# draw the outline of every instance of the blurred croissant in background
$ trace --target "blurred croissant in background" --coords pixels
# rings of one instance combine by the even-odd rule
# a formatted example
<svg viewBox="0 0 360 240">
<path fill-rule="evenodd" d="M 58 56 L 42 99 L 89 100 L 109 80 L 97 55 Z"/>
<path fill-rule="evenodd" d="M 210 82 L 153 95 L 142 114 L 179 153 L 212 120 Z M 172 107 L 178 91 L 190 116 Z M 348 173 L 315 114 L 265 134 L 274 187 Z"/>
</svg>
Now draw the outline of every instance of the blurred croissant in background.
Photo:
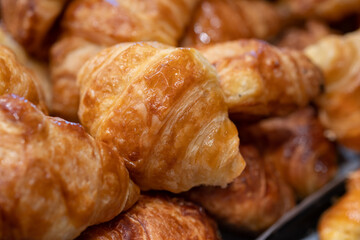
<svg viewBox="0 0 360 240">
<path fill-rule="evenodd" d="M 139 189 L 132 182 L 120 156 L 103 143 L 98 142 L 88 135 L 80 125 L 67 122 L 58 118 L 47 117 L 28 101 L 15 95 L 0 96 L 0 174 L 1 178 L 0 191 L 0 239 L 72 239 L 76 237 L 88 226 L 110 220 L 124 210 L 130 207 L 138 199 Z"/>
<path fill-rule="evenodd" d="M 153 0 L 149 1 L 131 0 L 116 0 L 112 1 L 100 0 L 75 0 L 70 3 L 62 20 L 63 36 L 53 47 L 51 53 L 51 73 L 53 84 L 53 108 L 54 114 L 73 121 L 78 121 L 77 113 L 79 104 L 79 92 L 76 82 L 76 76 L 81 66 L 89 59 L 95 55 L 106 46 L 110 46 L 120 42 L 156 41 L 175 46 L 180 38 L 186 26 L 190 20 L 191 14 L 198 0 Z"/>
<path fill-rule="evenodd" d="M 351 174 L 348 180 L 347 185 L 347 193 L 338 200 L 332 207 L 322 214 L 319 224 L 318 228 L 319 238 L 321 240 L 339 240 L 337 239 L 355 240 L 360 239 L 360 174 L 360 170 L 358 170 Z"/>
<path fill-rule="evenodd" d="M 14 53 L 9 49 L 3 45 L 0 45 L 0 95 L 11 94 L 15 94 L 19 96 L 24 97 L 35 105 L 41 110 L 46 113 L 47 111 L 44 100 L 44 95 L 43 90 L 39 81 L 35 74 L 27 68 L 20 63 Z"/>
<path fill-rule="evenodd" d="M 200 48 L 201 53 L 214 65 L 219 75 L 220 84 L 225 94 L 227 104 L 232 117 L 241 119 L 248 118 L 285 115 L 290 113 L 301 107 L 308 105 L 310 101 L 319 95 L 323 81 L 322 75 L 318 68 L 303 54 L 299 51 L 295 50 L 283 49 L 278 48 L 259 40 L 240 40 L 229 42 L 216 44 L 206 47 Z"/>
<path fill-rule="evenodd" d="M 2 19 L 6 28 L 16 40 L 18 42 L 25 47 L 28 52 L 36 56 L 47 59 L 49 48 L 57 36 L 56 31 L 52 31 L 58 16 L 60 15 L 66 4 L 70 0 L 58 0 L 54 1 L 48 0 L 1 0 L 1 11 Z"/>
<path fill-rule="evenodd" d="M 51 111 L 51 88 L 49 78 L 50 78 L 47 67 L 46 63 L 37 60 L 28 55 L 25 49 L 14 40 L 9 33 L 7 33 L 0 25 L 0 44 L 5 46 L 13 51 L 17 59 L 21 64 L 25 66 L 34 73 L 36 77 L 39 81 L 40 87 L 43 91 L 44 98 L 47 109 Z"/>
<path fill-rule="evenodd" d="M 240 146 L 240 150 L 247 164 L 243 173 L 225 188 L 215 187 L 201 187 L 190 190 L 186 195 L 189 199 L 201 205 L 212 215 L 218 219 L 221 224 L 240 230 L 258 233 L 268 228 L 295 205 L 294 195 L 291 188 L 284 182 L 277 171 L 270 162 L 266 162 L 258 150 L 254 146 L 248 145 Z"/>
<path fill-rule="evenodd" d="M 309 20 L 301 27 L 293 27 L 289 28 L 282 34 L 280 38 L 277 42 L 276 45 L 280 47 L 294 48 L 295 49 L 301 50 L 305 48 L 310 45 L 315 43 L 326 36 L 330 35 L 334 31 L 328 27 L 324 22 L 316 20 Z"/>
<path fill-rule="evenodd" d="M 265 1 L 251 0 L 202 0 L 196 9 L 191 22 L 181 42 L 182 46 L 190 47 L 199 46 L 216 43 L 246 38 L 268 39 L 272 37 L 280 31 L 286 21 L 286 16 L 274 5 Z"/>
<path fill-rule="evenodd" d="M 51 53 L 51 77 L 53 84 L 52 114 L 63 117 L 65 119 L 76 122 L 79 121 L 77 115 L 80 97 L 79 96 L 79 89 L 76 83 L 76 77 L 79 70 L 86 61 L 97 54 L 101 50 L 106 47 L 92 43 L 79 37 L 70 36 L 64 38 L 52 46 Z"/>
<path fill-rule="evenodd" d="M 355 13 L 359 13 L 360 5 L 360 0 L 279 0 L 279 4 L 281 8 L 294 18 L 299 19 L 305 19 L 314 18 L 328 20 L 332 21 L 339 20 L 344 17 L 350 14 Z"/>
<path fill-rule="evenodd" d="M 88 228 L 77 240 L 93 240 L 98 239 L 107 240 L 111 240 L 115 239 L 120 240 L 130 239 L 163 240 L 171 239 L 174 240 L 191 239 L 204 240 L 219 240 L 221 239 L 215 222 L 207 216 L 204 210 L 196 205 L 177 198 L 158 194 L 147 194 L 141 196 L 138 202 L 131 209 L 126 212 L 121 214 L 112 221 Z"/>
<path fill-rule="evenodd" d="M 265 157 L 266 161 L 269 161 L 280 173 L 283 178 L 293 189 L 299 198 L 303 198 L 314 192 L 330 181 L 335 174 L 337 169 L 336 153 L 334 145 L 325 137 L 324 130 L 313 109 L 309 108 L 304 108 L 286 117 L 280 118 L 270 118 L 250 126 L 246 126 L 239 129 L 240 136 L 244 143 L 250 143 L 258 145 Z"/>
<path fill-rule="evenodd" d="M 320 67 L 324 74 L 325 78 L 325 93 L 319 97 L 317 102 L 320 110 L 320 118 L 325 127 L 330 130 L 334 138 L 344 145 L 355 150 L 360 150 L 360 30 L 343 36 L 329 36 L 323 39 L 319 42 L 306 48 L 305 52 L 310 59 Z"/>
<path fill-rule="evenodd" d="M 123 156 L 132 177 L 142 190 L 167 190 L 175 193 L 188 190 L 193 187 L 201 184 L 212 185 L 225 185 L 241 174 L 245 164 L 239 152 L 239 140 L 236 127 L 229 119 L 223 93 L 219 85 L 216 71 L 196 49 L 176 48 L 153 42 L 134 43 L 120 44 L 102 51 L 83 66 L 78 76 L 78 81 L 81 91 L 79 115 L 81 122 L 95 138 L 108 143 Z"/>
</svg>

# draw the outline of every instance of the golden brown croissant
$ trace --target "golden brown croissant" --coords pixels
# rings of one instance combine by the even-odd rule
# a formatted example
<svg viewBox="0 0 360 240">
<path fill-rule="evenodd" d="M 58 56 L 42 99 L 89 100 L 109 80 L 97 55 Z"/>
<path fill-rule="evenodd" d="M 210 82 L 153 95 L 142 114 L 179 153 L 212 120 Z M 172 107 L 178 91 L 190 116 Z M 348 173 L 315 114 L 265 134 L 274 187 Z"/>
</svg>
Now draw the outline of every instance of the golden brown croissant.
<svg viewBox="0 0 360 240">
<path fill-rule="evenodd" d="M 53 83 L 52 88 L 53 93 L 52 114 L 59 116 L 72 121 L 78 122 L 77 111 L 78 113 L 79 99 L 79 89 L 76 83 L 76 76 L 79 70 L 86 61 L 97 54 L 104 47 L 92 43 L 81 38 L 69 36 L 71 37 L 66 37 L 57 42 L 51 49 L 51 78 Z"/>
<path fill-rule="evenodd" d="M 344 36 L 330 36 L 325 38 L 316 44 L 305 49 L 305 53 L 321 68 L 325 76 L 325 93 L 319 98 L 318 103 L 320 110 L 320 118 L 325 127 L 329 129 L 337 139 L 341 143 L 348 147 L 356 150 L 360 150 L 360 31 L 353 32 Z"/>
<path fill-rule="evenodd" d="M 20 62 L 20 63 L 24 65 L 34 72 L 34 73 L 40 82 L 41 89 L 43 89 L 45 100 L 46 105 L 48 109 L 51 109 L 51 90 L 50 83 L 49 79 L 50 79 L 48 71 L 46 64 L 40 61 L 34 59 L 28 56 L 28 55 L 22 46 L 17 43 L 8 33 L 3 30 L 0 25 L 0 44 L 4 45 L 10 49 L 15 53 L 16 57 Z"/>
<path fill-rule="evenodd" d="M 315 43 L 326 36 L 330 35 L 333 31 L 324 23 L 320 21 L 314 20 L 310 20 L 305 23 L 303 28 L 292 27 L 285 31 L 285 32 L 277 43 L 277 46 L 282 47 L 286 47 L 301 50 L 305 48 L 310 45 Z"/>
<path fill-rule="evenodd" d="M 338 20 L 350 14 L 355 13 L 359 13 L 360 5 L 360 0 L 280 0 L 279 4 L 289 12 L 293 17 L 298 18 L 319 18 L 327 20 Z"/>
<path fill-rule="evenodd" d="M 0 239 L 72 239 L 80 234 L 87 226 L 107 221 L 119 214 L 124 208 L 128 208 L 136 201 L 139 194 L 139 189 L 131 180 L 120 156 L 103 143 L 97 142 L 85 132 L 80 125 L 64 121 L 59 118 L 52 118 L 44 115 L 25 99 L 13 95 L 0 96 L 0 174 L 1 178 L 0 191 Z"/>
<path fill-rule="evenodd" d="M 186 194 L 190 199 L 203 206 L 209 213 L 218 218 L 221 223 L 225 224 L 237 229 L 254 232 L 262 231 L 270 226 L 285 213 L 295 205 L 294 194 L 287 184 L 282 180 L 275 168 L 270 164 L 265 162 L 259 151 L 254 147 L 250 145 L 240 146 L 241 153 L 246 161 L 247 165 L 243 173 L 225 188 L 215 187 L 205 187 L 195 188 Z"/>
<path fill-rule="evenodd" d="M 128 168 L 132 177 L 142 190 L 154 189 L 175 192 L 185 191 L 197 185 L 203 184 L 210 185 L 224 185 L 230 182 L 241 173 L 245 165 L 238 148 L 239 144 L 237 129 L 229 119 L 223 94 L 219 85 L 216 71 L 196 49 L 175 48 L 153 42 L 120 44 L 102 51 L 83 66 L 78 75 L 81 92 L 79 115 L 80 120 L 94 137 L 108 143 L 124 157 Z"/>
<path fill-rule="evenodd" d="M 323 214 L 320 220 L 318 228 L 319 236 L 320 240 L 336 240 L 340 239 L 345 240 L 356 240 L 360 239 L 360 171 L 358 170 L 350 175 L 347 188 L 348 188 L 348 192 L 334 205 Z"/>
<path fill-rule="evenodd" d="M 208 240 L 219 240 L 221 239 L 217 229 L 216 223 L 210 218 L 206 214 L 204 210 L 196 205 L 177 198 L 166 196 L 151 194 L 146 195 L 142 195 L 137 203 L 129 210 L 109 222 L 91 227 L 84 231 L 77 240 L 93 240 L 97 239 L 106 240 L 124 240 L 128 239 L 147 240 L 179 240 L 185 239 Z"/>
<path fill-rule="evenodd" d="M 311 63 L 305 55 L 296 50 L 280 49 L 258 40 L 240 40 L 229 42 L 216 44 L 199 49 L 202 54 L 215 66 L 218 72 L 221 86 L 224 91 L 226 98 L 226 102 L 229 108 L 229 112 L 240 117 L 278 115 L 284 115 L 306 105 L 319 94 L 323 79 L 321 73 L 315 65 Z"/>
<path fill-rule="evenodd" d="M 266 39 L 278 33 L 284 25 L 285 17 L 270 3 L 264 1 L 250 0 L 203 0 L 196 9 L 189 27 L 183 38 L 181 45 L 184 46 L 198 46 L 244 38 L 255 38 Z"/>
<path fill-rule="evenodd" d="M 283 118 L 266 119 L 252 126 L 244 128 L 239 130 L 242 140 L 258 144 L 264 153 L 266 160 L 271 162 L 280 173 L 285 180 L 295 191 L 300 198 L 307 196 L 319 189 L 333 177 L 337 169 L 336 154 L 334 145 L 324 137 L 324 130 L 313 109 L 309 108 L 305 108 Z"/>
<path fill-rule="evenodd" d="M 43 92 L 40 86 L 39 81 L 35 75 L 18 61 L 14 53 L 9 49 L 3 45 L 0 45 L 0 96 L 6 94 L 15 94 L 25 98 L 31 102 L 39 107 L 42 111 L 47 112 L 45 105 L 43 96 Z"/>
<path fill-rule="evenodd" d="M 17 41 L 24 46 L 27 51 L 38 56 L 46 57 L 50 39 L 54 37 L 54 33 L 49 34 L 50 31 L 68 0 L 55 0 L 57 1 L 49 0 L 1 0 L 1 6 L 2 18 L 7 29 L 15 39 Z"/>
<path fill-rule="evenodd" d="M 156 41 L 175 46 L 180 38 L 185 27 L 190 19 L 192 11 L 199 0 L 150 0 L 146 1 L 140 0 L 114 0 L 110 1 L 104 0 L 74 0 L 70 5 L 66 11 L 65 17 L 63 23 L 65 30 L 69 34 L 81 37 L 98 44 L 111 45 L 122 42 L 149 41 Z"/>
</svg>

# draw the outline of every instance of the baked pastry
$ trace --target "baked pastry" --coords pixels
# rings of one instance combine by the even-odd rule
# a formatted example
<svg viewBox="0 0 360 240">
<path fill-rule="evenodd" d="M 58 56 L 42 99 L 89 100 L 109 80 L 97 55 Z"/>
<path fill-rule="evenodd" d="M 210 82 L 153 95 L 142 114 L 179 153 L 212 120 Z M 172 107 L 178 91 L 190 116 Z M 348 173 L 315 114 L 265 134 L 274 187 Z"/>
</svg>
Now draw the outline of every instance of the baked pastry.
<svg viewBox="0 0 360 240">
<path fill-rule="evenodd" d="M 88 228 L 77 240 L 92 240 L 96 239 L 109 240 L 115 239 L 120 240 L 130 239 L 147 240 L 165 240 L 170 239 L 174 240 L 178 239 L 217 240 L 221 239 L 217 229 L 216 223 L 212 219 L 208 217 L 203 209 L 191 203 L 174 197 L 153 194 L 141 195 L 138 202 L 128 211 L 119 215 L 119 216 L 109 222 Z"/>
<path fill-rule="evenodd" d="M 286 30 L 277 43 L 277 46 L 282 47 L 292 48 L 296 49 L 301 50 L 327 36 L 334 32 L 324 23 L 320 21 L 314 20 L 310 20 L 306 22 L 302 28 L 298 27 L 293 27 Z"/>
<path fill-rule="evenodd" d="M 83 66 L 78 75 L 78 82 L 80 86 L 80 99 L 79 117 L 81 122 L 96 139 L 106 142 L 123 156 L 132 178 L 143 190 L 167 190 L 175 193 L 188 190 L 196 185 L 225 185 L 230 182 L 242 172 L 245 164 L 239 152 L 239 140 L 236 127 L 229 119 L 224 97 L 218 82 L 216 71 L 196 49 L 174 48 L 154 42 L 120 44 L 102 51 Z"/>
<path fill-rule="evenodd" d="M 202 0 L 196 9 L 191 22 L 182 40 L 181 45 L 184 46 L 200 46 L 215 43 L 246 38 L 251 38 L 268 39 L 278 33 L 282 28 L 286 21 L 286 16 L 272 4 L 264 1 L 254 0 Z"/>
<path fill-rule="evenodd" d="M 76 237 L 88 226 L 110 220 L 123 210 L 128 208 L 138 199 L 139 189 L 132 182 L 121 158 L 105 144 L 96 141 L 86 133 L 80 125 L 68 122 L 58 118 L 47 117 L 26 100 L 14 95 L 0 96 L 0 174 L 1 178 L 0 191 L 0 239 L 72 239 Z"/>
<path fill-rule="evenodd" d="M 54 34 L 55 33 L 49 34 L 56 20 L 62 11 L 68 1 L 69 0 L 55 0 L 57 1 L 49 0 L 1 0 L 1 9 L 2 19 L 6 28 L 19 43 L 24 46 L 27 51 L 35 55 L 42 57 L 46 57 L 48 52 L 49 47 Z"/>
<path fill-rule="evenodd" d="M 227 225 L 235 229 L 252 232 L 260 232 L 269 227 L 285 213 L 291 209 L 295 204 L 294 195 L 291 189 L 282 179 L 271 163 L 265 161 L 263 157 L 257 149 L 250 145 L 241 145 L 240 150 L 247 164 L 244 172 L 225 188 L 215 187 L 201 187 L 190 190 L 187 194 L 190 199 L 204 207 L 209 213 L 217 218 L 221 224 Z"/>
<path fill-rule="evenodd" d="M 79 90 L 76 84 L 76 76 L 80 68 L 86 60 L 93 56 L 105 46 L 110 46 L 122 42 L 132 42 L 149 40 L 161 42 L 172 45 L 176 45 L 190 19 L 191 13 L 195 6 L 198 0 L 153 0 L 149 1 L 135 0 L 115 0 L 111 1 L 101 0 L 77 0 L 71 2 L 66 11 L 62 24 L 65 36 L 52 47 L 51 54 L 51 74 L 53 85 L 53 95 L 54 115 L 63 117 L 68 120 L 74 121 L 78 121 L 77 113 L 79 104 Z"/>
<path fill-rule="evenodd" d="M 316 44 L 305 49 L 305 52 L 313 62 L 319 66 L 323 72 L 325 77 L 325 93 L 321 95 L 317 102 L 320 109 L 320 118 L 325 127 L 329 129 L 332 134 L 339 142 L 348 147 L 356 150 L 360 150 L 360 30 L 343 36 L 328 36 Z"/>
<path fill-rule="evenodd" d="M 324 135 L 324 129 L 321 124 L 312 108 L 304 108 L 286 117 L 267 119 L 255 124 L 251 126 L 244 127 L 239 130 L 241 139 L 246 143 L 249 142 L 258 145 L 264 155 L 265 159 L 275 166 L 285 180 L 293 189 L 298 197 L 302 198 L 307 196 L 319 189 L 333 178 L 337 169 L 337 157 L 335 147 Z"/>
<path fill-rule="evenodd" d="M 7 32 L 3 30 L 0 25 L 0 44 L 5 46 L 12 50 L 15 54 L 18 61 L 23 65 L 30 69 L 36 76 L 40 83 L 40 86 L 43 91 L 47 108 L 51 110 L 51 96 L 50 77 L 48 71 L 47 65 L 45 63 L 32 58 L 26 53 L 25 49 L 14 40 Z"/>
<path fill-rule="evenodd" d="M 308 59 L 305 55 L 298 51 L 286 49 L 280 49 L 258 40 L 240 40 L 216 44 L 201 48 L 200 51 L 215 67 L 219 75 L 220 84 L 225 94 L 227 104 L 232 117 L 241 119 L 268 116 L 285 115 L 297 109 L 306 105 L 319 94 L 323 81 L 322 75 L 319 69 L 312 63 Z"/>
<path fill-rule="evenodd" d="M 51 50 L 51 77 L 53 84 L 52 86 L 53 98 L 52 114 L 74 122 L 78 122 L 77 111 L 78 113 L 79 99 L 79 89 L 76 83 L 76 77 L 79 70 L 86 61 L 97 54 L 104 46 L 97 45 L 78 37 L 73 37 L 69 36 L 62 39 L 53 46 Z"/>
<path fill-rule="evenodd" d="M 68 34 L 84 38 L 97 44 L 110 45 L 122 42 L 151 41 L 157 41 L 166 44 L 175 46 L 177 43 L 190 19 L 192 11 L 199 0 L 152 0 L 148 1 L 138 0 L 75 0 L 71 2 L 66 12 L 63 22 L 64 29 Z"/>
<path fill-rule="evenodd" d="M 33 73 L 19 62 L 16 57 L 14 53 L 9 49 L 3 45 L 0 45 L 0 96 L 6 94 L 16 94 L 27 99 L 28 100 L 39 107 L 42 111 L 47 112 L 46 107 L 44 101 L 43 92 L 40 86 L 39 81 Z"/>
<path fill-rule="evenodd" d="M 349 240 L 356 240 L 360 238 L 360 220 L 358 216 L 360 215 L 360 172 L 359 170 L 351 174 L 347 187 L 348 192 L 342 197 L 329 209 L 322 215 L 319 223 L 318 230 L 320 240 L 336 240 L 340 239 Z"/>
<path fill-rule="evenodd" d="M 295 18 L 301 19 L 318 18 L 333 21 L 339 20 L 344 17 L 350 14 L 355 13 L 359 13 L 360 5 L 360 0 L 307 0 L 280 0 L 278 4 L 284 8 Z"/>
</svg>

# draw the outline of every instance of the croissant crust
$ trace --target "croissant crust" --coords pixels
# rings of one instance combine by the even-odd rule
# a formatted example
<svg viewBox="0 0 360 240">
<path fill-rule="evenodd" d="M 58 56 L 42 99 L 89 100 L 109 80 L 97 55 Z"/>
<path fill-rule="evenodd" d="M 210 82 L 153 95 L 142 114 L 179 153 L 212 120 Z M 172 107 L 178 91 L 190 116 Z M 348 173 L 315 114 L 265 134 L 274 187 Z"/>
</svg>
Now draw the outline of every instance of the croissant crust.
<svg viewBox="0 0 360 240">
<path fill-rule="evenodd" d="M 244 167 L 244 162 L 238 150 L 239 142 L 236 128 L 233 123 L 229 120 L 223 94 L 219 86 L 215 69 L 194 49 L 173 48 L 168 46 L 155 43 L 129 43 L 115 46 L 104 50 L 84 65 L 78 76 L 81 93 L 79 116 L 81 121 L 95 138 L 107 142 L 123 156 L 132 177 L 142 190 L 155 189 L 176 192 L 185 191 L 199 184 L 224 185 L 239 175 Z"/>
<path fill-rule="evenodd" d="M 107 240 L 117 239 L 119 240 L 132 239 L 155 240 L 180 239 L 215 240 L 220 240 L 216 225 L 214 221 L 208 217 L 203 209 L 189 202 L 184 201 L 180 199 L 166 196 L 156 195 L 142 195 L 136 205 L 126 212 L 121 214 L 110 222 L 91 227 L 84 232 L 77 240 L 85 240 L 99 239 Z"/>
<path fill-rule="evenodd" d="M 14 95 L 0 96 L 0 174 L 1 178 L 0 191 L 0 239 L 74 239 L 88 226 L 110 220 L 126 208 L 130 207 L 138 199 L 139 189 L 131 181 L 121 158 L 105 144 L 96 141 L 86 133 L 80 125 L 68 122 L 58 118 L 47 117 L 26 100 Z"/>
</svg>

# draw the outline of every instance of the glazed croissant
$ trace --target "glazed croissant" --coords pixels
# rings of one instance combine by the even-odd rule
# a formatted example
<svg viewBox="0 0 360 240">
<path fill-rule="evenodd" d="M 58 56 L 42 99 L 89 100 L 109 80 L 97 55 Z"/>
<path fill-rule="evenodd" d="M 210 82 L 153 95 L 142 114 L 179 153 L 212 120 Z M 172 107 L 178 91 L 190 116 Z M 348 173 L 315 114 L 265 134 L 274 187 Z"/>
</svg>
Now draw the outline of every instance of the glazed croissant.
<svg viewBox="0 0 360 240">
<path fill-rule="evenodd" d="M 2 19 L 7 29 L 15 39 L 17 41 L 24 46 L 27 51 L 38 56 L 46 57 L 48 48 L 50 45 L 50 39 L 54 37 L 54 32 L 50 33 L 51 30 L 56 20 L 62 11 L 68 1 L 69 0 L 55 0 L 57 1 L 49 0 L 1 0 L 1 7 Z"/>
<path fill-rule="evenodd" d="M 25 98 L 40 108 L 42 111 L 47 112 L 45 105 L 43 94 L 39 81 L 35 75 L 18 61 L 14 53 L 9 49 L 3 45 L 0 45 L 0 96 L 6 94 L 16 94 L 20 96 Z"/>
<path fill-rule="evenodd" d="M 137 200 L 139 193 L 138 187 L 133 184 L 119 155 L 103 143 L 98 142 L 88 135 L 80 125 L 67 122 L 58 118 L 52 118 L 44 115 L 25 99 L 12 95 L 0 96 L 0 174 L 1 178 L 0 191 L 0 239 L 72 239 L 76 237 L 88 226 L 110 220 L 123 210 L 128 208 Z"/>
<path fill-rule="evenodd" d="M 68 34 L 84 38 L 97 44 L 111 45 L 122 42 L 151 41 L 156 41 L 175 46 L 181 36 L 183 31 L 190 19 L 192 11 L 199 0 L 150 0 L 146 1 L 138 0 L 114 0 L 110 1 L 104 0 L 74 0 L 69 6 L 66 12 L 63 22 L 63 26 Z"/>
<path fill-rule="evenodd" d="M 79 70 L 86 61 L 97 54 L 101 50 L 105 47 L 97 45 L 78 37 L 73 37 L 66 37 L 57 42 L 51 49 L 51 78 L 53 82 L 52 89 L 53 93 L 53 99 L 52 114 L 59 116 L 71 121 L 78 122 L 77 111 L 78 113 L 79 99 L 79 89 L 76 83 L 76 76 Z"/>
<path fill-rule="evenodd" d="M 51 76 L 53 84 L 53 95 L 54 115 L 63 117 L 72 121 L 78 121 L 79 90 L 76 84 L 76 76 L 79 70 L 86 60 L 92 57 L 99 51 L 105 47 L 122 42 L 132 42 L 148 40 L 162 42 L 172 45 L 176 45 L 190 19 L 191 13 L 195 6 L 198 0 L 152 0 L 148 1 L 136 0 L 115 0 L 111 1 L 101 0 L 78 0 L 72 1 L 67 10 L 62 23 L 65 36 L 61 39 L 52 47 L 51 54 Z"/>
<path fill-rule="evenodd" d="M 335 174 L 337 169 L 336 153 L 334 145 L 324 136 L 324 129 L 321 124 L 312 108 L 304 108 L 284 118 L 277 118 L 267 119 L 253 125 L 244 127 L 239 130 L 241 139 L 246 143 L 249 142 L 258 145 L 261 150 L 264 154 L 265 159 L 275 166 L 285 180 L 294 190 L 298 197 L 302 198 L 307 196 L 319 189 L 329 181 L 330 181 Z"/>
<path fill-rule="evenodd" d="M 360 171 L 359 170 L 351 174 L 347 187 L 348 191 L 338 202 L 329 209 L 322 215 L 319 223 L 318 230 L 320 240 L 336 240 L 340 239 L 349 240 L 358 240 L 360 236 Z"/>
<path fill-rule="evenodd" d="M 200 51 L 216 68 L 220 79 L 220 84 L 225 94 L 226 100 L 230 113 L 240 118 L 246 118 L 258 116 L 284 115 L 306 105 L 319 94 L 323 81 L 322 74 L 315 65 L 311 63 L 305 55 L 296 50 L 280 49 L 258 40 L 240 40 L 229 42 L 216 44 L 201 48 Z"/>
<path fill-rule="evenodd" d="M 182 40 L 181 46 L 198 46 L 244 38 L 254 38 L 267 39 L 278 33 L 282 28 L 285 22 L 286 18 L 275 6 L 264 1 L 252 0 L 203 0 L 196 9 L 189 27 Z"/>
<path fill-rule="evenodd" d="M 51 90 L 50 83 L 49 79 L 50 79 L 47 67 L 45 63 L 32 58 L 26 53 L 25 49 L 14 40 L 8 33 L 3 30 L 0 25 L 0 44 L 5 46 L 12 50 L 15 54 L 18 61 L 23 65 L 30 69 L 36 76 L 39 81 L 45 100 L 46 105 L 48 109 L 51 109 Z"/>
<path fill-rule="evenodd" d="M 195 188 L 186 194 L 190 199 L 204 207 L 207 211 L 218 219 L 223 224 L 228 225 L 236 229 L 253 232 L 259 232 L 264 230 L 270 226 L 285 213 L 295 205 L 294 194 L 290 188 L 281 178 L 275 168 L 271 164 L 267 163 L 256 148 L 250 145 L 240 146 L 241 153 L 246 161 L 247 165 L 243 173 L 225 188 L 215 187 L 205 187 Z"/>
<path fill-rule="evenodd" d="M 330 36 L 325 38 L 316 44 L 305 49 L 305 53 L 321 68 L 325 76 L 325 93 L 318 100 L 318 105 L 320 109 L 320 118 L 325 127 L 329 129 L 337 139 L 341 143 L 348 147 L 356 150 L 360 150 L 360 31 L 353 32 L 344 36 Z"/>
<path fill-rule="evenodd" d="M 360 5 L 360 0 L 298 0 L 280 0 L 279 5 L 291 14 L 295 18 L 305 19 L 308 18 L 319 18 L 332 21 L 339 20 L 344 17 L 350 14 L 355 13 L 359 13 Z"/>
<path fill-rule="evenodd" d="M 308 20 L 302 28 L 294 27 L 287 29 L 280 39 L 277 43 L 277 46 L 282 47 L 292 48 L 302 50 L 308 46 L 314 44 L 318 41 L 326 36 L 330 35 L 333 31 L 323 22 L 315 20 Z"/>
<path fill-rule="evenodd" d="M 175 48 L 153 42 L 120 44 L 102 51 L 83 66 L 78 75 L 78 81 L 81 90 L 79 116 L 81 122 L 95 138 L 108 143 L 123 156 L 132 178 L 139 185 L 142 190 L 154 189 L 175 192 L 185 191 L 200 184 L 211 185 L 224 185 L 230 182 L 241 173 L 245 165 L 238 148 L 239 142 L 237 130 L 234 124 L 229 120 L 223 94 L 218 83 L 216 70 L 202 56 L 199 52 L 193 49 Z"/>
<path fill-rule="evenodd" d="M 212 219 L 208 217 L 203 209 L 189 202 L 177 198 L 153 194 L 149 195 L 142 195 L 137 203 L 128 211 L 121 214 L 112 221 L 88 228 L 77 240 L 96 240 L 94 239 L 110 240 L 114 239 L 119 240 L 133 239 L 146 240 L 165 240 L 170 239 L 175 240 L 179 239 L 220 240 L 216 224 Z"/>
</svg>

